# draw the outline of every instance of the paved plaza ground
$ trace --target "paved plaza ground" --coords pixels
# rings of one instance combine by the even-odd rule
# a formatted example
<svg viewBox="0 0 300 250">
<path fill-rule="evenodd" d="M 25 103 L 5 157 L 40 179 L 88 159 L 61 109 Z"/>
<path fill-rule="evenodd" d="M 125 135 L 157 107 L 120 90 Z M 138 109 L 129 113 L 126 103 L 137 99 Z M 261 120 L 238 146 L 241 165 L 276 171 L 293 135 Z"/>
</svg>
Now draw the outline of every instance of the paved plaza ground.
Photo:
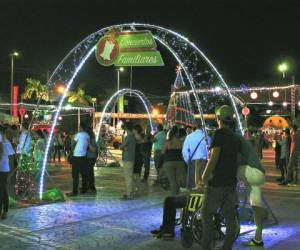
<svg viewBox="0 0 300 250">
<path fill-rule="evenodd" d="M 120 198 L 125 187 L 121 168 L 98 168 L 96 171 L 97 195 L 84 195 L 59 203 L 16 209 L 11 209 L 7 220 L 0 222 L 0 249 L 22 250 L 29 249 L 114 249 L 151 250 L 184 249 L 181 245 L 178 229 L 176 239 L 170 241 L 156 240 L 148 232 L 160 225 L 162 214 L 162 202 L 167 193 L 158 187 L 152 185 L 153 175 L 148 184 L 142 184 L 143 193 L 140 198 L 128 201 L 121 201 Z M 284 187 L 277 185 L 275 179 L 279 174 L 274 167 L 272 151 L 266 151 L 264 162 L 267 172 L 267 182 L 264 188 L 264 194 L 267 201 L 280 223 L 269 227 L 264 230 L 265 247 L 255 249 L 294 250 L 300 249 L 300 219 L 299 215 L 300 199 L 300 187 Z M 53 179 L 46 182 L 48 187 L 58 187 L 65 191 L 69 191 L 71 186 L 70 168 L 66 163 L 61 166 L 51 166 L 49 173 Z M 252 238 L 253 232 L 239 236 L 234 249 L 249 249 L 241 244 Z M 199 245 L 195 244 L 191 249 L 202 249 Z"/>
</svg>

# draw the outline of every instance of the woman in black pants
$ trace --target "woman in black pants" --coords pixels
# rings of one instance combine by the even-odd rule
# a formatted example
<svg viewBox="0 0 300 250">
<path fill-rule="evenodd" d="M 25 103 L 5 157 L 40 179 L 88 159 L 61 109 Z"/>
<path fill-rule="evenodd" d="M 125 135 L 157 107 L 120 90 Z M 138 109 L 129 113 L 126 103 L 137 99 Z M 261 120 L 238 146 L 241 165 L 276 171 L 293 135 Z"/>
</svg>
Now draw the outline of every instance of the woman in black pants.
<svg viewBox="0 0 300 250">
<path fill-rule="evenodd" d="M 143 140 L 142 131 L 142 127 L 138 124 L 137 124 L 133 126 L 133 133 L 135 137 L 136 141 L 135 153 L 134 170 L 133 168 L 134 175 L 134 179 L 136 190 L 134 190 L 134 193 L 137 195 L 140 190 L 139 191 L 140 185 L 140 179 L 143 163 L 142 146 Z"/>
<path fill-rule="evenodd" d="M 8 208 L 9 204 L 9 198 L 7 190 L 7 178 L 10 170 L 9 161 L 9 156 L 14 154 L 14 151 L 10 142 L 6 138 L 4 134 L 6 128 L 1 125 L 0 126 L 0 211 L 1 219 L 6 219 L 7 217 Z"/>
</svg>

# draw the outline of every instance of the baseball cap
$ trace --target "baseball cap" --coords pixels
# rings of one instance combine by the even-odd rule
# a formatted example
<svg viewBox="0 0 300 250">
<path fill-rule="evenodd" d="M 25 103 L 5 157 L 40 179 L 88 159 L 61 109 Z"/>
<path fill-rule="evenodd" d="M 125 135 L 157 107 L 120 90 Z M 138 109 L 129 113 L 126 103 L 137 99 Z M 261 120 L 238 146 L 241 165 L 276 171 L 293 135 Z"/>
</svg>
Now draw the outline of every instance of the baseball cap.
<svg viewBox="0 0 300 250">
<path fill-rule="evenodd" d="M 215 109 L 215 113 L 219 118 L 220 120 L 225 121 L 232 121 L 233 119 L 234 113 L 231 107 L 227 105 L 224 105 L 220 107 Z"/>
</svg>

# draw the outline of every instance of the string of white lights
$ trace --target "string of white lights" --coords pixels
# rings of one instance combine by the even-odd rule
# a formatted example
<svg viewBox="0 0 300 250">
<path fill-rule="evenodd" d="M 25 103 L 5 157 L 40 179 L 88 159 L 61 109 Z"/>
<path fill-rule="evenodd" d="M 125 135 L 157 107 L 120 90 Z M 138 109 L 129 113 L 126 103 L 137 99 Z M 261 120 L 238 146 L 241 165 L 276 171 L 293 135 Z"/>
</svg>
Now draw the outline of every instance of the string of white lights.
<svg viewBox="0 0 300 250">
<path fill-rule="evenodd" d="M 0 103 L 0 107 L 3 106 L 11 107 L 12 106 L 24 106 L 30 108 L 32 108 L 34 111 L 37 106 L 37 104 L 32 104 L 20 102 L 20 103 L 15 104 L 7 103 Z M 91 111 L 95 108 L 92 107 L 72 106 L 68 104 L 65 106 L 63 106 L 61 110 L 77 110 L 79 109 L 83 111 Z M 42 108 L 51 110 L 51 112 L 57 111 L 57 106 L 53 105 L 39 105 L 39 108 Z"/>
<path fill-rule="evenodd" d="M 236 114 L 239 129 L 243 132 L 242 124 L 233 98 L 224 79 L 213 64 L 199 48 L 185 37 L 178 33 L 160 26 L 142 23 L 125 23 L 103 28 L 90 35 L 84 39 L 69 52 L 60 63 L 53 72 L 47 84 L 49 90 L 56 81 L 66 82 L 67 84 L 65 91 L 68 91 L 78 73 L 87 59 L 94 51 L 96 42 L 111 28 L 116 28 L 121 30 L 128 29 L 143 28 L 152 31 L 154 38 L 172 53 L 182 68 L 191 85 L 201 118 L 203 124 L 205 124 L 202 108 L 207 112 L 210 111 L 206 104 L 210 102 L 205 95 L 201 96 L 201 101 L 196 92 L 197 88 L 202 85 L 211 86 L 211 84 L 218 83 L 221 87 L 227 91 L 227 95 L 221 95 L 215 94 L 216 97 L 223 101 L 227 98 L 233 107 Z M 42 194 L 44 186 L 44 177 L 47 161 L 47 157 L 54 129 L 60 112 L 62 108 L 62 103 L 66 96 L 66 92 L 61 96 L 61 98 L 55 114 L 45 152 L 45 158 L 44 158 L 39 187 L 40 199 L 42 199 Z M 215 78 L 215 82 L 211 81 Z"/>
<path fill-rule="evenodd" d="M 268 86 L 260 87 L 250 87 L 245 89 L 247 90 L 240 88 L 229 88 L 230 92 L 233 93 L 239 93 L 257 91 L 266 91 L 279 90 L 283 90 L 295 88 L 299 88 L 300 91 L 300 85 L 294 84 L 290 85 L 282 86 L 276 86 L 266 87 Z M 225 94 L 228 92 L 220 87 L 216 87 L 214 88 L 209 89 L 207 88 L 197 89 L 196 92 L 199 93 L 220 93 Z M 178 91 L 175 93 L 192 93 L 192 90 L 187 90 L 189 91 Z"/>
</svg>

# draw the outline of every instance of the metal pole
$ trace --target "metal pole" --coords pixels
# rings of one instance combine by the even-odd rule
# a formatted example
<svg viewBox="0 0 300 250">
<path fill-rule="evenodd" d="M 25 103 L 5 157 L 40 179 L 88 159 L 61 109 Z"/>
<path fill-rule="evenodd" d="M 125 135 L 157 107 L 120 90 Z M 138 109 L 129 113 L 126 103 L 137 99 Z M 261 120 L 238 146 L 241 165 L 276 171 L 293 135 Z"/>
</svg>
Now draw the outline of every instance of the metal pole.
<svg viewBox="0 0 300 250">
<path fill-rule="evenodd" d="M 12 107 L 13 103 L 13 86 L 14 78 L 13 80 L 14 76 L 13 78 L 14 74 L 14 57 L 15 56 L 11 55 L 11 80 L 10 89 L 11 97 L 10 95 L 11 99 L 11 115 L 13 115 L 13 105 Z"/>
<path fill-rule="evenodd" d="M 120 89 L 120 70 L 118 70 L 118 92 Z M 120 112 L 119 111 L 119 98 L 116 103 L 116 113 Z M 117 118 L 117 121 L 116 126 L 117 126 L 119 122 L 119 118 Z"/>
<path fill-rule="evenodd" d="M 131 65 L 130 78 L 130 89 L 132 89 L 132 67 Z M 131 98 L 132 94 L 130 91 L 130 96 Z"/>
<path fill-rule="evenodd" d="M 295 78 L 296 77 L 292 76 L 292 83 L 293 87 L 291 89 L 291 119 L 293 123 L 295 119 L 295 108 L 296 110 L 295 103 L 296 89 L 295 82 Z"/>
<path fill-rule="evenodd" d="M 80 106 L 78 109 L 78 115 L 77 113 L 78 117 L 78 133 L 80 129 Z"/>
<path fill-rule="evenodd" d="M 92 101 L 93 105 L 93 129 L 95 129 L 95 103 L 93 102 Z"/>
<path fill-rule="evenodd" d="M 120 87 L 120 72 L 121 71 L 117 70 L 117 91 L 119 91 Z"/>
</svg>

